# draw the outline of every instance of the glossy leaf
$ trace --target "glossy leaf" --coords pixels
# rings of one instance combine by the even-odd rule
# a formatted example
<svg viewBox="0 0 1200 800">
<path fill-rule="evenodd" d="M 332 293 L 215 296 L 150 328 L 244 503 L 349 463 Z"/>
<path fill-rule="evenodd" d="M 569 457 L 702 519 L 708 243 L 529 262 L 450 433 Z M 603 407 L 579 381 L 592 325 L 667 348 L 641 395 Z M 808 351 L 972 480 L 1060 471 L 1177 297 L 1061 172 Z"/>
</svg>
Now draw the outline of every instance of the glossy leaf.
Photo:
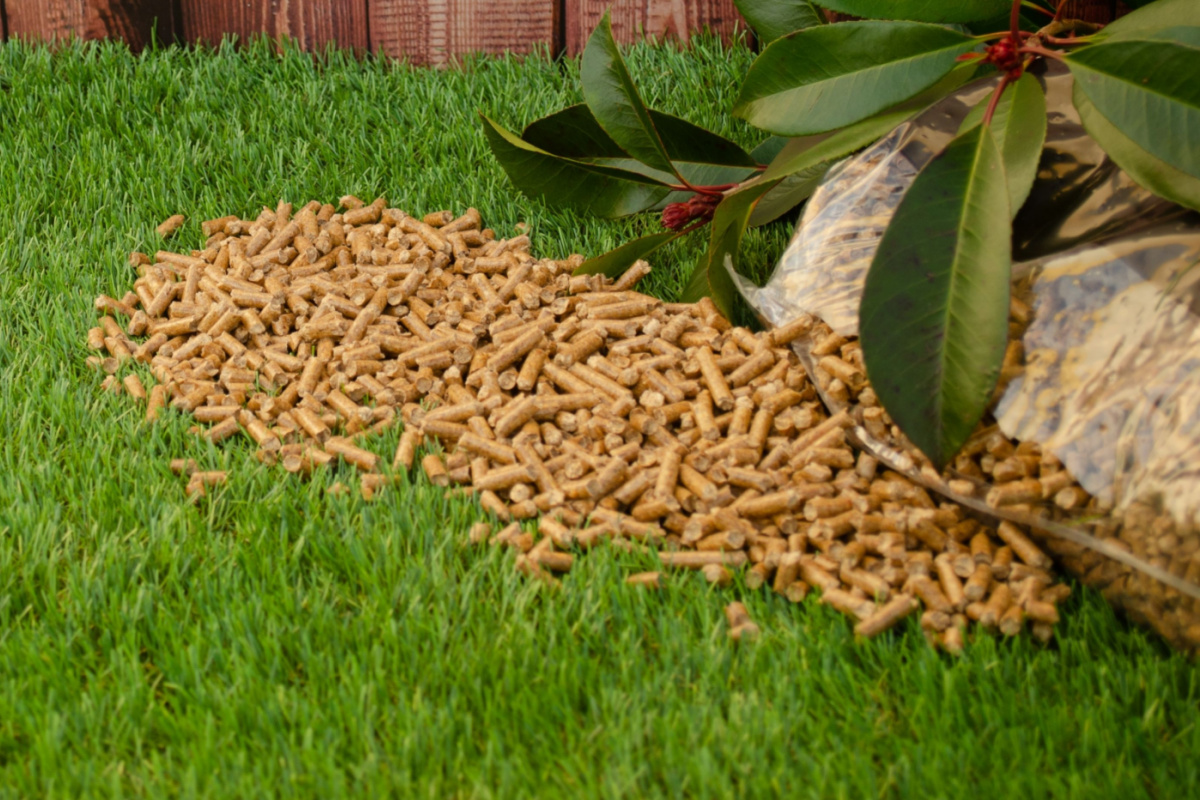
<svg viewBox="0 0 1200 800">
<path fill-rule="evenodd" d="M 522 131 L 521 138 L 530 144 L 553 154 L 578 160 L 601 158 L 619 159 L 628 158 L 628 154 L 610 137 L 598 123 L 586 104 L 581 103 L 569 106 L 531 123 Z"/>
<path fill-rule="evenodd" d="M 587 260 L 573 274 L 603 274 L 611 278 L 616 278 L 635 262 L 681 236 L 677 231 L 663 231 L 638 238 L 622 245 L 600 256 Z"/>
<path fill-rule="evenodd" d="M 831 166 L 831 162 L 822 162 L 804 170 L 789 175 L 761 198 L 752 211 L 748 221 L 749 227 L 757 227 L 776 220 L 795 208 L 810 197 L 817 189 Z"/>
<path fill-rule="evenodd" d="M 1141 30 L 1159 29 L 1171 26 L 1200 26 L 1200 4 L 1194 0 L 1156 0 L 1110 23 L 1100 32 L 1101 36 L 1110 38 Z"/>
<path fill-rule="evenodd" d="M 628 156 L 599 124 L 586 104 L 576 104 L 535 121 L 521 133 L 524 140 L 546 151 L 571 158 L 582 159 L 599 157 L 620 158 Z M 704 128 L 672 115 L 647 109 L 671 160 L 688 162 L 753 167 L 759 162 L 734 142 Z"/>
<path fill-rule="evenodd" d="M 1010 0 L 815 0 L 817 4 L 831 10 L 865 18 L 878 19 L 910 20 L 934 23 L 965 23 L 993 18 L 1009 10 L 1012 4 Z"/>
<path fill-rule="evenodd" d="M 651 167 L 668 173 L 673 171 L 667 151 L 660 137 L 624 63 L 612 34 L 610 14 L 606 12 L 590 37 L 581 59 L 581 77 L 583 94 L 587 105 L 599 124 L 625 152 Z"/>
<path fill-rule="evenodd" d="M 631 171 L 590 164 L 557 156 L 527 143 L 488 118 L 483 117 L 485 135 L 494 154 L 516 188 L 529 196 L 543 198 L 558 205 L 605 217 L 620 217 L 650 208 L 670 193 L 670 188 L 661 182 Z"/>
<path fill-rule="evenodd" d="M 705 296 L 710 296 L 728 319 L 732 319 L 737 292 L 728 270 L 737 271 L 740 255 L 741 241 L 746 229 L 750 214 L 756 202 L 779 182 L 757 178 L 728 193 L 717 207 L 710 228 L 710 242 L 708 250 L 700 257 L 684 290 L 682 298 L 685 302 L 694 302 Z"/>
<path fill-rule="evenodd" d="M 785 146 L 762 174 L 763 179 L 776 179 L 807 170 L 819 164 L 839 158 L 862 148 L 888 133 L 912 114 L 911 110 L 900 110 L 875 116 L 831 134 L 794 139 Z"/>
<path fill-rule="evenodd" d="M 1070 55 L 1067 60 L 1076 81 L 1097 111 L 1142 149 L 1171 166 L 1194 177 L 1200 177 L 1200 150 L 1194 137 L 1200 129 L 1200 27 L 1181 27 L 1140 33 L 1082 49 Z"/>
<path fill-rule="evenodd" d="M 880 244 L 866 279 L 860 310 L 860 334 L 867 373 L 881 402 L 906 435 L 940 468 L 948 462 L 981 419 L 996 381 L 1006 345 L 1011 254 L 1008 196 L 1001 156 L 989 129 L 978 125 L 955 139 L 923 168 L 903 198 Z"/>
<path fill-rule="evenodd" d="M 761 44 L 765 45 L 791 32 L 826 23 L 823 14 L 808 0 L 734 0 L 737 9 L 753 29 Z"/>
<path fill-rule="evenodd" d="M 808 170 L 824 162 L 841 158 L 866 146 L 885 135 L 914 114 L 947 95 L 971 79 L 978 70 L 977 64 L 962 64 L 954 69 L 934 85 L 910 99 L 868 119 L 834 132 L 789 139 L 762 175 L 766 179 L 773 179 Z"/>
<path fill-rule="evenodd" d="M 693 185 L 722 185 L 740 182 L 753 174 L 755 161 L 738 146 L 728 142 L 731 148 L 715 147 L 708 154 L 715 159 L 724 159 L 732 163 L 705 163 L 673 160 L 673 174 L 654 169 L 624 153 L 595 122 L 586 106 L 580 104 L 537 121 L 526 128 L 522 138 L 529 143 L 555 155 L 564 156 L 589 164 L 633 172 L 666 184 L 678 184 L 680 175 Z M 693 128 L 698 132 L 691 143 L 680 149 L 687 156 L 703 156 L 699 149 L 706 142 L 701 134 L 708 134 L 713 140 L 728 141 L 677 118 L 670 118 Z M 672 191 L 649 208 L 656 209 L 670 202 L 683 201 L 692 196 L 692 191 Z M 686 128 L 680 126 L 681 137 Z M 604 155 L 588 155 L 597 152 Z"/>
<path fill-rule="evenodd" d="M 1179 171 L 1142 149 L 1096 110 L 1086 95 L 1077 84 L 1073 92 L 1073 102 L 1085 128 L 1119 167 L 1129 174 L 1136 182 L 1148 190 L 1171 201 L 1200 211 L 1200 179 Z"/>
<path fill-rule="evenodd" d="M 790 138 L 771 135 L 765 139 L 751 151 L 751 156 L 756 163 L 764 165 L 774 160 L 782 149 L 789 143 Z"/>
<path fill-rule="evenodd" d="M 1014 218 L 1026 200 L 1035 180 L 1047 130 L 1046 102 L 1042 87 L 1031 73 L 1025 72 L 1018 81 L 1006 88 L 997 105 L 990 126 L 991 132 L 1002 155 L 1009 190 L 1010 212 Z M 960 134 L 981 123 L 988 101 L 984 100 L 969 112 L 960 129 Z"/>
<path fill-rule="evenodd" d="M 958 56 L 975 48 L 979 42 L 970 37 L 938 25 L 910 22 L 882 22 L 864 21 L 822 26 L 793 33 L 772 43 L 760 54 L 751 67 L 733 111 L 756 126 L 777 134 L 797 136 L 833 130 L 859 121 L 910 98 L 934 84 L 954 68 Z"/>
</svg>

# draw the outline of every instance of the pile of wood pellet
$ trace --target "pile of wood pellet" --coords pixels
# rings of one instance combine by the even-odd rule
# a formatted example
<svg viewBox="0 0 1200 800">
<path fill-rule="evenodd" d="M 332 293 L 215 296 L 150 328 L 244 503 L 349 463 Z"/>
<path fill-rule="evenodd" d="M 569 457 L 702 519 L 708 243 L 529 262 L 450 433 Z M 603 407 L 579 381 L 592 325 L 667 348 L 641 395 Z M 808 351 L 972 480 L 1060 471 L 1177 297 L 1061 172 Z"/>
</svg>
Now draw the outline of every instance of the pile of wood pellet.
<svg viewBox="0 0 1200 800">
<path fill-rule="evenodd" d="M 147 401 L 147 417 L 154 420 L 168 403 L 198 420 L 197 433 L 214 441 L 244 435 L 256 442 L 260 460 L 299 474 L 341 459 L 360 470 L 362 495 L 371 499 L 416 462 L 434 484 L 477 494 L 481 506 L 507 527 L 479 522 L 468 539 L 513 547 L 518 569 L 549 582 L 597 543 L 655 550 L 666 568 L 702 570 L 709 582 L 727 585 L 741 567 L 750 589 L 766 584 L 797 603 L 814 587 L 825 603 L 857 619 L 857 633 L 872 637 L 917 611 L 929 639 L 957 653 L 968 620 L 1013 636 L 1030 624 L 1036 637 L 1049 638 L 1068 587 L 1053 584 L 1050 558 L 1016 525 L 979 520 L 850 447 L 845 429 L 863 422 L 865 379 L 857 342 L 818 342 L 822 376 L 853 388 L 857 408 L 829 413 L 790 343 L 815 331 L 810 316 L 760 335 L 728 323 L 711 302 L 671 305 L 633 290 L 650 268 L 640 261 L 618 280 L 574 273 L 582 257 L 558 261 L 531 257 L 528 236 L 498 239 L 474 211 L 410 216 L 378 199 L 369 205 L 345 196 L 342 211 L 313 201 L 295 212 L 287 202 L 248 221 L 232 216 L 203 222 L 204 250 L 131 257 L 140 275 L 124 298 L 97 297 L 100 325 L 88 333 L 94 364 L 108 373 L 107 387 Z M 369 436 L 402 421 L 404 427 L 390 471 L 367 446 Z M 179 461 L 191 494 L 202 496 L 226 476 Z M 742 607 L 728 613 L 735 639 L 758 633 Z M 147 364 L 156 381 L 149 393 L 125 361 Z M 629 582 L 658 587 L 662 575 L 642 572 Z"/>
</svg>

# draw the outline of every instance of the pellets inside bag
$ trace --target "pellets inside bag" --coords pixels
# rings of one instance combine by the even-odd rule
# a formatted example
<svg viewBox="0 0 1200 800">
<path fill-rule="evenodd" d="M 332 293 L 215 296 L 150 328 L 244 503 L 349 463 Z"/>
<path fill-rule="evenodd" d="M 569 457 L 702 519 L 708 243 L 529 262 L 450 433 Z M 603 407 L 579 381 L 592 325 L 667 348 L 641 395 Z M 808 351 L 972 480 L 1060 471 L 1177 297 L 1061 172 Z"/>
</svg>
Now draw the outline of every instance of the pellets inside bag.
<svg viewBox="0 0 1200 800">
<path fill-rule="evenodd" d="M 767 284 L 760 289 L 734 277 L 741 291 L 765 323 L 778 325 L 810 312 L 819 319 L 796 346 L 830 412 L 844 410 L 856 420 L 850 439 L 884 464 L 980 515 L 1005 519 L 1000 534 L 1018 522 L 1057 562 L 1179 648 L 1200 653 L 1200 472 L 1193 468 L 1200 438 L 1195 365 L 1200 359 L 1197 293 L 1200 289 L 1200 216 L 1145 191 L 1113 163 L 1083 129 L 1071 102 L 1072 80 L 1066 68 L 1051 63 L 1039 74 L 1051 113 L 1040 173 L 1014 225 L 1014 277 L 1009 342 L 991 412 L 941 476 L 889 420 L 864 377 L 848 372 L 845 351 L 856 352 L 859 303 L 866 274 L 892 214 L 922 166 L 951 139 L 971 107 L 993 91 L 995 78 L 971 83 L 832 170 L 807 205 L 791 243 Z"/>
</svg>

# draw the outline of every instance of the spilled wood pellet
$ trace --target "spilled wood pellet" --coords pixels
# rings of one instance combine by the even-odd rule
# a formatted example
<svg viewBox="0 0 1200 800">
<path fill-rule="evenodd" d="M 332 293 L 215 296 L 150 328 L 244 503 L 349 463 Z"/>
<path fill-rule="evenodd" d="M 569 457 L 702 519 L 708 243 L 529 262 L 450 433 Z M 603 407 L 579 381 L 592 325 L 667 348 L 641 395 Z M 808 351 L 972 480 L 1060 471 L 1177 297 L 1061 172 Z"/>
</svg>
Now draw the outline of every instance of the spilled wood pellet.
<svg viewBox="0 0 1200 800">
<path fill-rule="evenodd" d="M 719 587 L 741 575 L 750 589 L 766 587 L 798 603 L 815 589 L 823 602 L 854 618 L 859 635 L 875 636 L 914 615 L 946 650 L 961 649 L 960 620 L 1010 633 L 1030 624 L 1053 626 L 1062 595 L 1048 578 L 1046 555 L 1023 530 L 993 529 L 853 449 L 846 429 L 866 423 L 862 414 L 830 413 L 790 343 L 818 330 L 809 316 L 761 334 L 731 325 L 708 299 L 696 304 L 665 303 L 635 290 L 650 268 L 640 261 L 618 279 L 574 274 L 583 257 L 534 258 L 527 235 L 500 239 L 472 210 L 411 216 L 385 202 L 344 197 L 338 208 L 315 201 L 296 209 L 285 201 L 251 219 L 229 216 L 203 222 L 204 249 L 130 258 L 139 275 L 125 297 L 97 300 L 101 323 L 87 333 L 99 363 L 111 358 L 110 384 L 147 405 L 147 419 L 160 419 L 168 406 L 195 418 L 197 434 L 215 442 L 242 437 L 254 443 L 259 461 L 301 475 L 339 461 L 353 466 L 364 498 L 387 496 L 392 471 L 420 468 L 434 485 L 477 494 L 481 507 L 501 522 L 473 524 L 466 540 L 511 549 L 518 570 L 551 586 L 599 544 L 655 550 L 664 570 L 694 570 Z M 817 380 L 838 381 L 859 399 L 871 390 L 861 378 L 861 358 L 843 344 L 825 346 Z M 188 492 L 200 496 L 226 479 L 188 464 Z M 733 639 L 754 638 L 759 628 L 734 604 L 728 621 Z M 403 425 L 395 454 L 373 452 L 377 433 Z M 630 575 L 630 585 L 661 587 L 662 572 Z M 1008 500 L 1015 503 L 1034 489 L 1027 480 Z M 329 493 L 352 491 L 340 482 Z"/>
</svg>

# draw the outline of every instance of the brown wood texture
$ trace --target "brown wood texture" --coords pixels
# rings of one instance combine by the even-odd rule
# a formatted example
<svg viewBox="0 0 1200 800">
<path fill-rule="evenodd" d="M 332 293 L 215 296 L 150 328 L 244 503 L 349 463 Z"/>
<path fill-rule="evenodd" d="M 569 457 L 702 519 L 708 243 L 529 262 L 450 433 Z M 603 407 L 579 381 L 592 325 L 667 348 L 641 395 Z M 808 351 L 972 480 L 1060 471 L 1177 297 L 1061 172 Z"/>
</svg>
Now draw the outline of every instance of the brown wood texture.
<svg viewBox="0 0 1200 800">
<path fill-rule="evenodd" d="M 1112 21 L 1119 13 L 1124 4 L 1116 2 L 1116 0 L 1066 0 L 1061 9 L 1061 19 L 1075 19 L 1098 24 L 1106 24 Z"/>
<path fill-rule="evenodd" d="M 8 35 L 13 37 L 50 40 L 76 35 L 84 36 L 85 4 L 84 0 L 4 0 Z"/>
<path fill-rule="evenodd" d="M 671 36 L 686 41 L 690 34 L 707 27 L 729 39 L 738 23 L 746 27 L 731 0 L 615 0 L 563 0 L 564 6 L 565 48 L 569 56 L 581 53 L 591 33 L 600 20 L 605 10 L 611 5 L 614 37 L 620 43 L 630 43 L 644 36 L 660 37 Z"/>
<path fill-rule="evenodd" d="M 88 0 L 84 23 L 84 38 L 110 38 L 123 40 L 136 52 L 151 43 L 152 34 L 160 44 L 169 44 L 175 41 L 177 21 L 172 0 Z"/>
<path fill-rule="evenodd" d="M 224 35 L 233 34 L 243 41 L 257 34 L 273 37 L 286 36 L 295 39 L 304 50 L 323 50 L 328 43 L 364 52 L 368 45 L 366 0 L 179 0 L 182 19 L 182 34 L 184 42 L 203 41 L 212 45 L 219 44 Z"/>
<path fill-rule="evenodd" d="M 150 43 L 153 30 L 160 43 L 168 44 L 175 40 L 176 22 L 172 0 L 7 0 L 3 3 L 6 14 L 8 34 L 12 36 L 51 40 L 74 35 L 89 39 L 113 38 L 123 40 L 134 50 L 139 50 Z"/>
<path fill-rule="evenodd" d="M 475 52 L 494 54 L 503 52 L 528 53 L 538 45 L 546 45 L 555 53 L 562 47 L 558 37 L 560 0 L 507 0 L 501 3 L 484 0 L 368 0 L 370 48 L 395 58 L 405 58 L 416 64 L 444 65 L 459 56 Z"/>
</svg>

